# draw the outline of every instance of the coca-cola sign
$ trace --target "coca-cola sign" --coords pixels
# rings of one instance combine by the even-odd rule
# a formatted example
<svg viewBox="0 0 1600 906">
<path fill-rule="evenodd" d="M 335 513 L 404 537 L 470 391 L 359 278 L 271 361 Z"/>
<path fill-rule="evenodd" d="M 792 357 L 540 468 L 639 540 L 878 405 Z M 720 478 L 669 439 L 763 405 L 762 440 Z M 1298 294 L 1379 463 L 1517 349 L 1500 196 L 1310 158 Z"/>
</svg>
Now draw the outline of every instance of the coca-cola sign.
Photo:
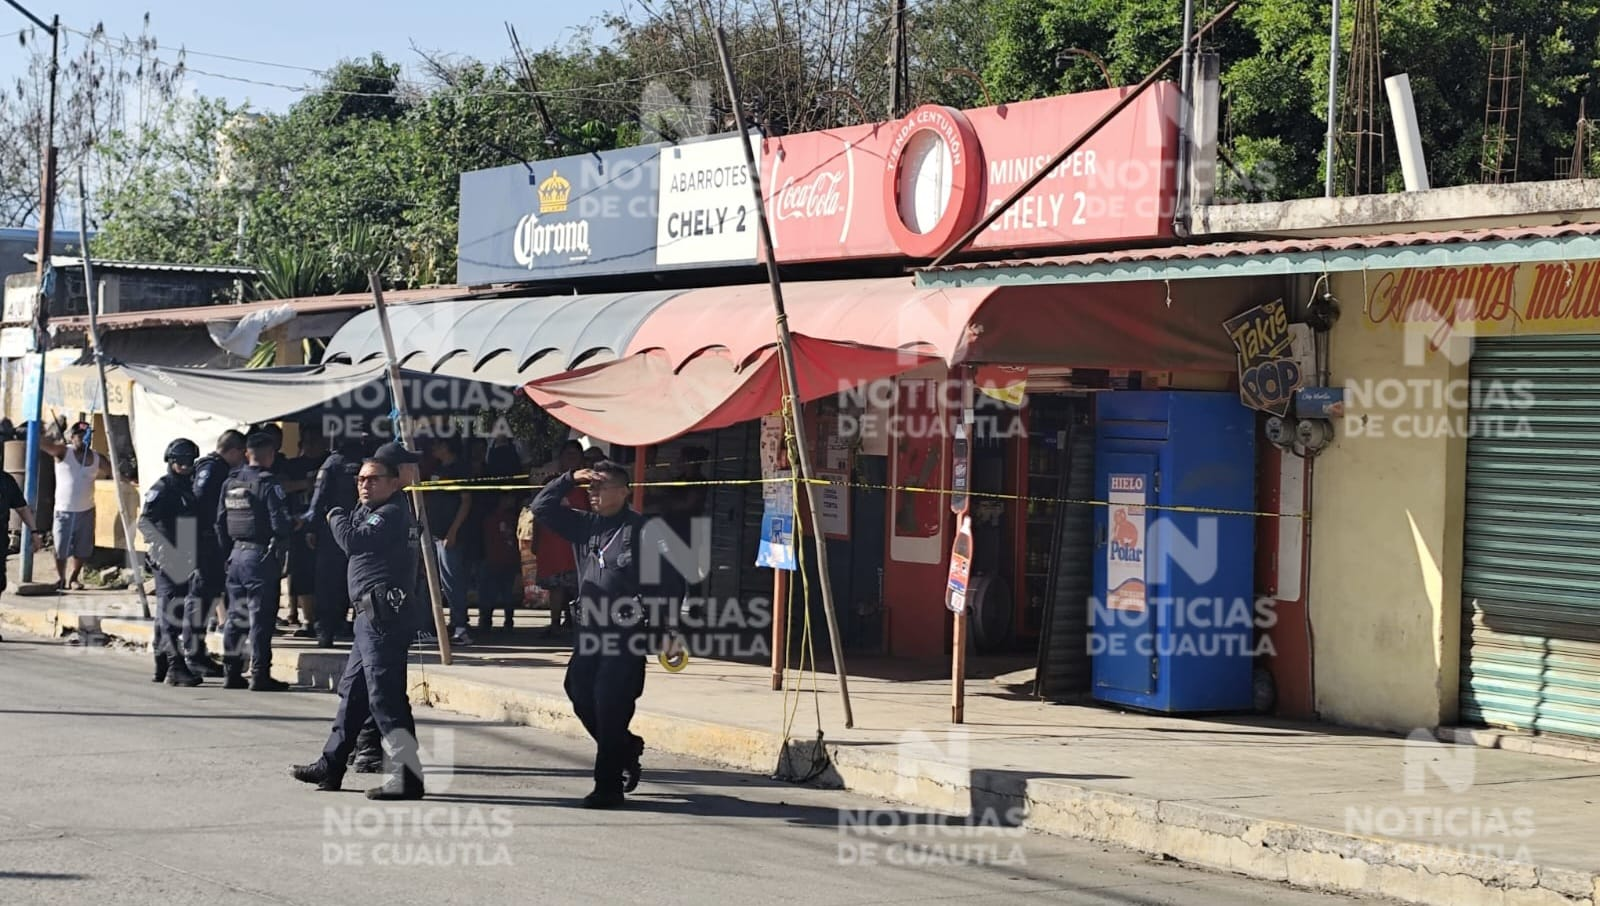
<svg viewBox="0 0 1600 906">
<path fill-rule="evenodd" d="M 819 173 L 807 183 L 799 183 L 792 177 L 786 180 L 778 192 L 773 206 L 775 219 L 779 221 L 820 217 L 835 217 L 843 208 L 843 197 L 841 187 L 847 177 L 843 170 L 832 170 Z"/>
<path fill-rule="evenodd" d="M 888 135 L 881 124 L 786 136 L 766 141 L 763 151 L 763 187 L 777 257 L 784 262 L 827 260 L 894 253 L 883 226 L 878 199 L 882 190 L 882 163 Z"/>
</svg>

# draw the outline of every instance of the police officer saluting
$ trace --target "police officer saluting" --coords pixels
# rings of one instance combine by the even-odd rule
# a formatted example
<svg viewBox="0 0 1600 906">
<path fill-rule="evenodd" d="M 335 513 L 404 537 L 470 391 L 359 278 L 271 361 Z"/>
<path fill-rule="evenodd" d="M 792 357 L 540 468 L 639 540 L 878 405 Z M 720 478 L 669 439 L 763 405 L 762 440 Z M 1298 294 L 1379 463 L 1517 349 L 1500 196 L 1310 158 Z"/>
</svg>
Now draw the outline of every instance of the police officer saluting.
<svg viewBox="0 0 1600 906">
<path fill-rule="evenodd" d="M 244 688 L 242 641 L 247 626 L 252 674 L 248 687 L 253 691 L 284 691 L 289 685 L 270 677 L 271 645 L 279 604 L 282 561 L 295 522 L 288 509 L 287 494 L 271 472 L 275 459 L 275 441 L 269 434 L 257 432 L 246 439 L 248 463 L 224 482 L 216 522 L 219 539 L 232 548 L 227 561 L 227 590 L 230 616 L 224 631 L 226 689 Z"/>
<path fill-rule="evenodd" d="M 196 497 L 192 485 L 192 472 L 200 451 L 194 441 L 180 438 L 169 443 L 164 458 L 169 470 L 146 493 L 138 526 L 147 544 L 148 556 L 155 569 L 155 582 L 159 608 L 155 626 L 155 681 L 177 686 L 200 686 L 203 679 L 189 668 L 186 655 L 195 651 L 195 639 L 205 631 L 199 598 L 201 583 L 198 571 L 200 524 Z"/>
<path fill-rule="evenodd" d="M 420 602 L 415 593 L 416 549 L 410 542 L 413 520 L 401 491 L 404 486 L 399 465 L 392 454 L 384 459 L 372 458 L 363 462 L 358 478 L 359 506 L 352 512 L 334 508 L 327 517 L 336 544 L 349 555 L 348 592 L 357 612 L 352 650 L 339 685 L 340 701 L 332 729 L 319 760 L 292 768 L 292 777 L 326 791 L 339 790 L 358 732 L 371 717 L 381 732 L 392 768 L 383 785 L 366 791 L 367 798 L 379 800 L 420 799 L 425 794 L 405 676 L 408 644 L 415 638 Z M 415 454 L 406 453 L 403 461 L 416 462 Z"/>
<path fill-rule="evenodd" d="M 575 712 L 597 744 L 593 791 L 582 801 L 586 808 L 614 808 L 640 781 L 643 740 L 629 731 L 637 698 L 642 694 L 645 677 L 645 607 L 640 579 L 639 546 L 645 518 L 629 506 L 629 477 L 624 467 L 603 460 L 592 468 L 564 473 L 546 484 L 531 505 L 537 521 L 574 544 L 578 558 L 579 590 L 574 651 L 563 683 Z M 587 482 L 592 513 L 565 507 L 563 501 L 578 482 Z"/>
</svg>

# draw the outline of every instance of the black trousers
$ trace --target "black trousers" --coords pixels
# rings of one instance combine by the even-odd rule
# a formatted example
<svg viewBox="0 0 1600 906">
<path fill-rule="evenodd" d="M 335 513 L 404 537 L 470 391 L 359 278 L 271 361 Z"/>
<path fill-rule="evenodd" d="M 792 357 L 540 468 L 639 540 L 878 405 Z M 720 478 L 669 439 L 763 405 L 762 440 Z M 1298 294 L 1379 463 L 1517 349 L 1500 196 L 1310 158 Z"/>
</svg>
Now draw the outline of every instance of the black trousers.
<svg viewBox="0 0 1600 906">
<path fill-rule="evenodd" d="M 646 663 L 644 655 L 633 653 L 638 647 L 622 643 L 612 646 L 585 646 L 581 633 L 565 675 L 564 687 L 577 716 L 598 746 L 593 775 L 597 789 L 621 789 L 624 769 L 629 765 L 641 740 L 628 729 L 644 686 Z"/>
<path fill-rule="evenodd" d="M 203 605 L 196 589 L 191 589 L 191 582 L 175 582 L 158 568 L 155 575 L 155 583 L 158 605 L 155 623 L 155 652 L 174 658 L 182 658 L 187 662 L 195 659 L 204 647 L 204 622 Z"/>
<path fill-rule="evenodd" d="M 255 676 L 266 676 L 270 674 L 272 640 L 279 608 L 282 563 L 277 557 L 267 558 L 264 549 L 252 547 L 235 547 L 229 558 L 227 571 L 228 621 L 224 629 L 224 647 L 226 657 L 240 659 L 245 655 L 244 636 L 248 634 L 251 669 Z"/>
<path fill-rule="evenodd" d="M 357 745 L 359 733 L 369 721 L 375 723 L 389 750 L 389 759 L 396 772 L 402 767 L 409 768 L 419 781 L 422 776 L 418 755 L 414 718 L 407 694 L 406 679 L 408 645 L 416 636 L 415 629 L 398 620 L 391 628 L 378 626 L 364 613 L 355 619 L 353 644 L 338 690 L 340 699 L 333 726 L 323 752 L 324 763 L 332 770 L 342 773 Z"/>
</svg>

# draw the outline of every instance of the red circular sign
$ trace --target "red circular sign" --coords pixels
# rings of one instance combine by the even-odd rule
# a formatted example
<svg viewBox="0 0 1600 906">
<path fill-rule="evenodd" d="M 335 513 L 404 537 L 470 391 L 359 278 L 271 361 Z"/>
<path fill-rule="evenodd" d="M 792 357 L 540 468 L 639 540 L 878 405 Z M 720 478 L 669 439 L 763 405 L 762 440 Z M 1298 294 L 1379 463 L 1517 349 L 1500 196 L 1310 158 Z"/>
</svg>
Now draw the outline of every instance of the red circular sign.
<svg viewBox="0 0 1600 906">
<path fill-rule="evenodd" d="M 915 109 L 898 124 L 886 161 L 884 200 L 888 229 L 897 246 L 908 256 L 914 258 L 934 258 L 974 224 L 981 201 L 983 172 L 981 150 L 975 130 L 962 112 L 946 106 L 925 105 Z M 948 155 L 951 165 L 950 201 L 931 228 L 919 233 L 904 222 L 899 205 L 906 178 L 905 153 L 923 133 L 930 133 Z"/>
</svg>

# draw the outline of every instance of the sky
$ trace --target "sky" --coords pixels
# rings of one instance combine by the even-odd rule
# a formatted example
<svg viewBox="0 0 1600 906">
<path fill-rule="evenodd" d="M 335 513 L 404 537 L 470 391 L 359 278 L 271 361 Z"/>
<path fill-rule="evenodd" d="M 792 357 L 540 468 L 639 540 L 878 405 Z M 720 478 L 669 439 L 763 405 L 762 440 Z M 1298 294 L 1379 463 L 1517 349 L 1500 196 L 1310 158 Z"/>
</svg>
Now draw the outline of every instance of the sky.
<svg viewBox="0 0 1600 906">
<path fill-rule="evenodd" d="M 528 51 L 567 43 L 599 14 L 620 11 L 627 0 L 456 0 L 453 4 L 420 0 L 284 0 L 250 3 L 226 0 L 18 0 L 26 8 L 45 21 L 58 14 L 65 28 L 86 31 L 103 21 L 109 37 L 138 36 L 145 12 L 150 13 L 150 30 L 164 49 L 158 55 L 171 62 L 180 46 L 189 50 L 187 87 L 193 92 L 249 104 L 261 112 L 281 112 L 303 94 L 292 87 L 316 85 L 319 76 L 304 69 L 325 69 L 342 58 L 364 57 L 377 50 L 405 67 L 405 78 L 421 78 L 422 71 L 412 45 L 428 52 L 498 60 L 510 55 L 505 23 L 510 20 Z M 0 84 L 6 84 L 27 68 L 13 32 L 31 24 L 8 5 L 0 5 Z M 204 56 L 202 52 L 281 65 L 269 66 Z M 81 35 L 67 35 L 69 43 L 82 45 Z M 291 88 L 252 84 L 239 80 L 273 83 Z"/>
</svg>

